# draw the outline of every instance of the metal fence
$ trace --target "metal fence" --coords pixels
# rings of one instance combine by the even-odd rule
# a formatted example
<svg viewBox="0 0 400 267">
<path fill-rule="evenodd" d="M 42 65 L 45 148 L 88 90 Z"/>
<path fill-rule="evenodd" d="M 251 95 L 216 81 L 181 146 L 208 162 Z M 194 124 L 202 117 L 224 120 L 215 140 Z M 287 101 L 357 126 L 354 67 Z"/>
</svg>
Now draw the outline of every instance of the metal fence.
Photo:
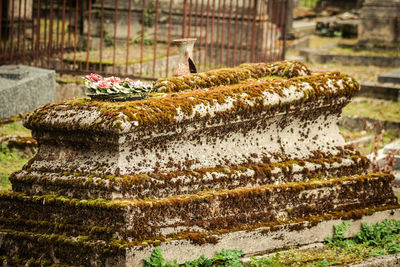
<svg viewBox="0 0 400 267">
<path fill-rule="evenodd" d="M 172 40 L 179 38 L 197 38 L 194 53 L 194 60 L 201 71 L 216 67 L 233 66 L 245 62 L 275 61 L 284 58 L 285 52 L 289 0 L 119 0 L 89 0 L 83 1 L 70 0 L 0 0 L 0 64 L 24 64 L 54 69 L 61 73 L 95 73 L 154 78 L 172 74 L 171 68 L 178 59 L 176 48 L 172 44 Z"/>
</svg>

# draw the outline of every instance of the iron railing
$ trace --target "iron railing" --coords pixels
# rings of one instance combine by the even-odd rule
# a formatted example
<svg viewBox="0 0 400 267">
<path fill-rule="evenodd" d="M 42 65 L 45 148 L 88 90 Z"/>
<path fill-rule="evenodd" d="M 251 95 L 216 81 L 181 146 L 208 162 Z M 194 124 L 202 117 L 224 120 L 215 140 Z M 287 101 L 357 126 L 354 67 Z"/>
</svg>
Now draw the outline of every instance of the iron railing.
<svg viewBox="0 0 400 267">
<path fill-rule="evenodd" d="M 190 37 L 197 38 L 194 59 L 200 70 L 205 70 L 216 67 L 233 66 L 245 62 L 273 61 L 283 59 L 285 55 L 288 7 L 288 0 L 120 0 L 0 0 L 0 64 L 24 64 L 53 69 L 61 73 L 86 73 L 95 72 L 103 74 L 153 78 L 171 75 L 171 68 L 177 59 L 176 50 L 171 44 L 173 39 Z"/>
</svg>

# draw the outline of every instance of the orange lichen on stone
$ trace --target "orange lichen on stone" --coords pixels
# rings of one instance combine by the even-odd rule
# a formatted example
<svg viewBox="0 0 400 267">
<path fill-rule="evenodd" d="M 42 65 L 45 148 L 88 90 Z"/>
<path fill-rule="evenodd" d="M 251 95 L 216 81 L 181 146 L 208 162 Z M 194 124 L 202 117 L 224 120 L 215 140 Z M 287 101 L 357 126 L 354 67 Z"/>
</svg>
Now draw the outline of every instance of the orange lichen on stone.
<svg viewBox="0 0 400 267">
<path fill-rule="evenodd" d="M 356 94 L 359 90 L 359 84 L 349 76 L 335 72 L 325 73 L 287 79 L 276 79 L 264 81 L 252 81 L 244 83 L 210 88 L 206 90 L 201 89 L 161 95 L 153 94 L 150 98 L 137 101 L 114 103 L 81 99 L 46 105 L 38 109 L 28 116 L 25 125 L 29 129 L 64 128 L 69 127 L 69 130 L 88 128 L 88 130 L 109 130 L 113 132 L 129 131 L 131 128 L 157 126 L 158 128 L 177 123 L 205 118 L 221 119 L 242 116 L 248 117 L 263 113 L 273 113 L 285 111 L 308 102 L 319 100 L 328 102 L 341 97 L 349 97 Z M 93 115 L 85 126 L 79 120 L 77 121 L 72 117 L 86 110 Z M 56 122 L 59 116 L 71 117 L 66 126 Z M 125 122 L 129 122 L 129 126 L 124 129 Z M 65 110 L 69 114 L 60 112 Z M 205 111 L 200 113 L 200 109 Z"/>
</svg>

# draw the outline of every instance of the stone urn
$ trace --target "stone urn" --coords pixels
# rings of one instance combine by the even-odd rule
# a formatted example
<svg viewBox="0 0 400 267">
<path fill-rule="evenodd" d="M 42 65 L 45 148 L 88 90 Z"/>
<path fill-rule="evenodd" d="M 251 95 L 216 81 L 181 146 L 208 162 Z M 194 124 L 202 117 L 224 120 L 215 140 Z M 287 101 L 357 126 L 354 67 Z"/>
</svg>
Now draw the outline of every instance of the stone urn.
<svg viewBox="0 0 400 267">
<path fill-rule="evenodd" d="M 186 38 L 184 39 L 179 39 L 173 40 L 173 42 L 179 49 L 180 54 L 176 70 L 173 75 L 175 76 L 179 76 L 186 75 L 192 73 L 197 73 L 197 69 L 193 61 L 193 48 L 195 43 L 197 39 L 195 38 Z"/>
</svg>

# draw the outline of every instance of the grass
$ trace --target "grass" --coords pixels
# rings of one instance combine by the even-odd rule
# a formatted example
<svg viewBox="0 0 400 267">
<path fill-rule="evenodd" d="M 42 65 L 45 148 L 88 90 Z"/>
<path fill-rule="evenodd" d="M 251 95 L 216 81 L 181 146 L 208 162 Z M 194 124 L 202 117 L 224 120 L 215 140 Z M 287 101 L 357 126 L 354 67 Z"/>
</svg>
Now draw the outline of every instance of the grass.
<svg viewBox="0 0 400 267">
<path fill-rule="evenodd" d="M 15 151 L 11 151 L 4 145 L 0 143 L 0 191 L 7 190 L 11 189 L 11 185 L 8 179 L 9 175 L 14 172 L 21 169 L 24 164 L 29 160 L 29 157 L 19 152 Z M 0 125 L 0 136 L 4 135 L 21 136 L 26 137 L 31 136 L 31 132 L 26 128 L 22 125 L 22 120 L 14 120 L 14 121 Z"/>
<path fill-rule="evenodd" d="M 250 267 L 273 266 L 323 266 L 346 265 L 364 260 L 371 257 L 393 254 L 400 252 L 400 221 L 387 219 L 382 222 L 374 224 L 362 224 L 360 232 L 356 236 L 349 238 L 344 237 L 351 224 L 347 222 L 334 227 L 334 234 L 332 238 L 327 238 L 323 248 L 286 251 L 281 253 L 277 253 L 268 257 L 256 258 L 253 257 L 251 261 L 247 266 Z"/>
<path fill-rule="evenodd" d="M 21 136 L 26 137 L 31 136 L 31 131 L 23 126 L 21 121 L 17 120 L 3 125 L 0 125 L 0 136 L 2 135 L 6 135 Z"/>
<path fill-rule="evenodd" d="M 315 8 L 316 5 L 319 0 L 301 0 L 300 3 L 300 7 L 306 8 L 309 9 Z"/>
<path fill-rule="evenodd" d="M 387 101 L 383 100 L 378 100 L 363 98 L 358 98 L 346 106 L 343 110 L 343 115 L 352 115 L 362 117 L 366 117 L 374 119 L 389 121 L 394 122 L 400 122 L 400 102 Z"/>
<path fill-rule="evenodd" d="M 370 132 L 363 130 L 365 131 L 353 131 L 343 127 L 340 127 L 340 132 L 341 134 L 344 138 L 346 142 L 354 140 L 367 136 L 371 136 L 374 134 Z"/>
<path fill-rule="evenodd" d="M 393 70 L 397 68 L 389 67 L 365 66 L 344 65 L 336 63 L 309 63 L 308 61 L 307 66 L 314 71 L 337 71 L 348 74 L 356 79 L 357 81 L 362 82 L 364 81 L 377 82 L 379 74 Z"/>
<path fill-rule="evenodd" d="M 1 191 L 5 190 L 9 190 L 11 189 L 11 185 L 8 179 L 9 175 L 14 172 L 21 169 L 22 167 L 29 159 L 28 157 L 16 151 L 10 151 L 6 146 L 2 145 L 0 147 L 0 189 Z"/>
</svg>

